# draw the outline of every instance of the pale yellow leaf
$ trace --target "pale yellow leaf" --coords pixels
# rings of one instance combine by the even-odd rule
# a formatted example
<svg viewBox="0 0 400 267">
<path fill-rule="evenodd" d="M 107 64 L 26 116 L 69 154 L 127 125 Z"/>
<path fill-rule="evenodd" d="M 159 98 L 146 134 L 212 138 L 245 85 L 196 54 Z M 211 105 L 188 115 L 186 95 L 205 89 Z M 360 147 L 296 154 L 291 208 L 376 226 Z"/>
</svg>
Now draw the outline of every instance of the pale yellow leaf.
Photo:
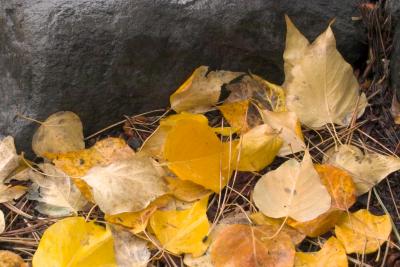
<svg viewBox="0 0 400 267">
<path fill-rule="evenodd" d="M 0 141 L 0 183 L 2 183 L 9 174 L 11 174 L 14 169 L 16 169 L 19 165 L 19 158 L 17 154 L 15 146 L 13 137 L 9 136 L 1 140 Z"/>
<path fill-rule="evenodd" d="M 2 210 L 0 210 L 0 234 L 4 232 L 5 228 L 5 219 L 4 214 Z"/>
<path fill-rule="evenodd" d="M 2 184 L 0 184 L 0 203 L 11 201 L 20 197 L 27 191 L 27 188 L 24 186 L 9 186 Z"/>
</svg>

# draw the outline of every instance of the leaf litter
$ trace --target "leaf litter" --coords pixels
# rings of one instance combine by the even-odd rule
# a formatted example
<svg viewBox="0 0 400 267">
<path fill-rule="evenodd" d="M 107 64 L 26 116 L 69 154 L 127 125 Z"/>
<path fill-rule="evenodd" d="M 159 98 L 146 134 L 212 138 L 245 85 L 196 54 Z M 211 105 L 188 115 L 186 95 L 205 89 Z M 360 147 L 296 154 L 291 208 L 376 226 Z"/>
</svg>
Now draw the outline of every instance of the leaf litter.
<svg viewBox="0 0 400 267">
<path fill-rule="evenodd" d="M 85 147 L 82 123 L 77 115 L 69 111 L 54 113 L 40 125 L 33 138 L 32 149 L 43 161 L 32 162 L 17 154 L 12 136 L 0 141 L 0 198 L 2 207 L 0 214 L 0 243 L 24 257 L 24 261 L 10 251 L 1 252 L 22 267 L 27 261 L 36 266 L 247 266 L 345 266 L 350 264 L 370 266 L 370 254 L 375 255 L 375 262 L 384 262 L 390 249 L 399 249 L 400 237 L 396 225 L 400 218 L 398 211 L 389 213 L 379 193 L 383 184 L 389 185 L 392 201 L 396 201 L 388 174 L 398 176 L 400 161 L 390 146 L 382 145 L 368 127 L 370 113 L 366 96 L 372 92 L 361 92 L 358 78 L 336 49 L 335 39 L 330 27 L 312 43 L 307 40 L 286 16 L 288 27 L 284 57 L 286 79 L 283 85 L 276 85 L 255 74 L 225 71 L 211 71 L 205 66 L 199 67 L 170 98 L 172 110 L 151 112 L 124 120 L 124 132 L 117 137 L 93 138 L 92 146 Z M 230 95 L 220 103 L 222 86 L 226 86 Z M 334 77 L 329 73 L 340 73 Z"/>
</svg>

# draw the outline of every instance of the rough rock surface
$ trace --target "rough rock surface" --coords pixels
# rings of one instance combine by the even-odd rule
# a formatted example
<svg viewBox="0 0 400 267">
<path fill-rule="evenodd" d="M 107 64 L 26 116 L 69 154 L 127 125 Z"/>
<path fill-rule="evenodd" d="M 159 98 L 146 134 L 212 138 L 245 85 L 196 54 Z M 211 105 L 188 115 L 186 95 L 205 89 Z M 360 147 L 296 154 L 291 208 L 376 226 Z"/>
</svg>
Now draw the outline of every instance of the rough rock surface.
<svg viewBox="0 0 400 267">
<path fill-rule="evenodd" d="M 282 57 L 285 33 L 284 14 L 288 14 L 309 39 L 313 39 L 324 30 L 331 19 L 337 17 L 333 27 L 337 38 L 339 50 L 350 63 L 355 64 L 362 61 L 365 53 L 365 38 L 362 21 L 352 20 L 352 16 L 358 16 L 357 0 L 142 0 L 0 0 L 0 134 L 16 136 L 16 142 L 20 149 L 29 150 L 34 123 L 18 118 L 17 113 L 43 121 L 51 113 L 62 110 L 71 110 L 80 115 L 83 120 L 86 133 L 90 133 L 118 120 L 124 114 L 133 114 L 168 105 L 169 94 L 198 66 L 204 64 L 220 69 L 251 71 L 277 83 L 283 82 L 283 66 Z"/>
</svg>

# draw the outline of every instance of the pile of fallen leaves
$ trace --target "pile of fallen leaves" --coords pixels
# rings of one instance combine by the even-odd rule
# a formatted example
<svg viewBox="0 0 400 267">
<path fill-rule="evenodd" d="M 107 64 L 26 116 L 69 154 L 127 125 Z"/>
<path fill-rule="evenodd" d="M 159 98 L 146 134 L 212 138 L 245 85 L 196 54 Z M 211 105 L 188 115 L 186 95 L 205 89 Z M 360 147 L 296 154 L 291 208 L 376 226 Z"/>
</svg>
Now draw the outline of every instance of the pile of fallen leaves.
<svg viewBox="0 0 400 267">
<path fill-rule="evenodd" d="M 354 144 L 350 134 L 345 143 L 338 135 L 338 128 L 350 131 L 368 104 L 351 67 L 336 49 L 336 42 L 330 26 L 312 44 L 300 33 L 287 17 L 287 35 L 284 56 L 285 81 L 282 86 L 273 84 L 254 74 L 225 71 L 209 71 L 207 67 L 199 67 L 170 98 L 173 114 L 160 117 L 148 125 L 160 124 L 135 151 L 122 138 L 108 137 L 98 141 L 91 147 L 85 148 L 82 123 L 77 115 L 71 112 L 58 112 L 43 121 L 33 137 L 32 149 L 41 160 L 33 162 L 17 154 L 12 136 L 0 141 L 0 203 L 9 203 L 23 196 L 35 203 L 34 208 L 41 218 L 46 218 L 56 222 L 44 231 L 32 260 L 33 267 L 54 266 L 156 266 L 159 259 L 170 266 L 232 267 L 279 266 L 348 266 L 348 259 L 357 264 L 363 261 L 359 256 L 380 251 L 383 243 L 399 248 L 390 238 L 393 223 L 389 214 L 376 215 L 365 209 L 350 209 L 358 197 L 366 193 L 391 173 L 400 169 L 400 159 L 392 155 L 383 155 Z M 331 134 L 329 145 L 318 152 L 319 157 L 310 152 L 311 143 L 305 141 L 301 128 L 317 132 L 323 129 Z M 0 255 L 0 266 L 25 266 L 20 256 L 4 250 Z M 8 227 L 0 209 L 0 234 Z M 245 184 L 240 191 L 234 188 L 238 180 Z M 266 167 L 278 161 L 282 163 L 272 170 Z M 313 251 L 309 252 L 304 243 L 315 245 Z M 246 181 L 247 174 L 256 179 Z M 96 219 L 90 219 L 97 208 Z"/>
</svg>

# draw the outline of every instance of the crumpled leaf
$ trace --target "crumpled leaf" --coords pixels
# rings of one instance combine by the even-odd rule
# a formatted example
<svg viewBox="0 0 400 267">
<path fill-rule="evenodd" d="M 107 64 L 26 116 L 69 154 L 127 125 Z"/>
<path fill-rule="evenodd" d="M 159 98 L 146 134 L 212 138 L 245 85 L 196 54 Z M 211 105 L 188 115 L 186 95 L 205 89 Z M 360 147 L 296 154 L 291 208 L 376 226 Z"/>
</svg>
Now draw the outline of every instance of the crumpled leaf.
<svg viewBox="0 0 400 267">
<path fill-rule="evenodd" d="M 88 200 L 92 200 L 92 196 L 90 190 L 85 182 L 81 179 L 92 167 L 100 165 L 101 166 L 107 165 L 117 160 L 121 160 L 130 158 L 136 153 L 129 147 L 123 139 L 110 137 L 99 141 L 93 146 L 91 148 L 67 153 L 55 154 L 46 154 L 47 158 L 52 159 L 56 167 L 64 172 L 73 179 L 74 182 Z"/>
<path fill-rule="evenodd" d="M 150 226 L 157 238 L 165 249 L 175 254 L 190 253 L 195 257 L 202 255 L 206 250 L 208 246 L 207 237 L 206 239 L 209 229 L 209 223 L 206 213 L 207 209 L 208 197 L 194 203 L 189 209 L 183 210 L 157 210 L 150 219 Z"/>
<path fill-rule="evenodd" d="M 18 186 L 20 185 L 14 186 L 9 186 L 2 184 L 0 184 L 0 203 L 2 203 L 14 200 L 20 198 L 27 190 L 28 189 L 24 186 Z"/>
<path fill-rule="evenodd" d="M 75 113 L 68 111 L 62 111 L 53 114 L 46 119 L 37 130 L 33 136 L 32 143 L 32 148 L 36 155 L 43 157 L 46 157 L 46 153 L 64 153 L 84 149 L 85 145 L 84 143 L 83 128 L 81 120 Z"/>
<path fill-rule="evenodd" d="M 140 155 L 136 155 L 127 159 L 114 162 L 106 166 L 96 166 L 89 170 L 87 174 L 82 179 L 90 186 L 95 202 L 104 213 L 111 215 L 127 212 L 136 212 L 142 210 L 148 206 L 152 201 L 168 192 L 167 186 L 161 175 L 154 165 L 154 163 L 151 158 Z"/>
<path fill-rule="evenodd" d="M 224 117 L 228 122 L 230 126 L 234 129 L 236 129 L 241 132 L 246 132 L 252 127 L 248 124 L 247 120 L 249 105 L 249 100 L 243 100 L 241 101 L 229 103 L 224 103 L 223 105 L 219 106 L 218 107 L 218 108 Z"/>
<path fill-rule="evenodd" d="M 255 127 L 250 130 L 246 133 L 242 135 L 242 139 L 237 146 L 237 150 L 240 151 L 240 158 L 237 170 L 244 171 L 260 171 L 271 163 L 275 158 L 282 145 L 282 140 L 277 133 L 267 125 L 263 124 Z"/>
<path fill-rule="evenodd" d="M 376 216 L 371 214 L 368 210 L 362 209 L 354 213 L 344 215 L 339 223 L 335 226 L 335 233 L 337 237 L 342 243 L 346 250 L 347 254 L 355 253 L 364 254 L 372 253 L 377 251 L 382 244 L 387 241 L 392 230 L 391 220 L 389 215 Z"/>
<path fill-rule="evenodd" d="M 10 251 L 2 250 L 0 250 L 0 266 L 3 267 L 28 267 L 28 266 L 20 256 Z"/>
<path fill-rule="evenodd" d="M 273 238 L 271 238 L 276 232 L 267 226 L 254 226 L 235 224 L 224 227 L 218 234 L 211 248 L 211 258 L 215 267 L 227 267 L 232 266 L 251 267 L 264 266 L 287 267 L 292 267 L 294 262 L 295 249 L 289 236 L 285 233 L 281 232 Z"/>
<path fill-rule="evenodd" d="M 164 157 L 168 162 L 168 168 L 177 176 L 183 180 L 189 180 L 206 188 L 212 190 L 217 193 L 226 185 L 233 171 L 232 167 L 235 160 L 235 147 L 234 143 L 222 143 L 216 135 L 211 127 L 197 120 L 187 119 L 176 121 L 176 124 L 168 134 L 164 147 Z"/>
<path fill-rule="evenodd" d="M 84 209 L 88 202 L 70 178 L 65 173 L 58 169 L 54 165 L 47 163 L 37 165 L 45 175 L 43 175 L 30 169 L 28 174 L 30 179 L 34 183 L 29 190 L 28 199 L 35 200 L 39 202 L 35 209 L 41 213 L 54 217 L 60 217 L 75 214 Z"/>
<path fill-rule="evenodd" d="M 296 252 L 295 258 L 295 262 L 294 266 L 297 267 L 347 267 L 348 265 L 347 257 L 346 252 L 341 243 L 334 237 L 330 237 L 324 244 L 322 248 L 317 252 L 306 253 L 302 252 Z"/>
<path fill-rule="evenodd" d="M 326 154 L 325 162 L 348 171 L 351 175 L 355 184 L 357 192 L 357 195 L 361 195 L 369 191 L 374 186 L 384 179 L 387 175 L 400 169 L 400 159 L 396 157 L 383 155 L 373 152 L 365 152 L 365 154 L 357 147 L 350 145 L 342 145 L 338 147 L 337 151 L 333 148 L 327 151 Z"/>
<path fill-rule="evenodd" d="M 264 122 L 279 133 L 279 137 L 283 140 L 283 144 L 278 153 L 279 156 L 284 156 L 296 153 L 302 151 L 306 149 L 300 123 L 295 113 L 286 111 L 278 112 L 272 112 L 268 110 L 263 110 L 262 113 Z"/>
<path fill-rule="evenodd" d="M 288 216 L 300 222 L 311 220 L 317 217 L 328 210 L 331 205 L 331 198 L 326 188 L 322 185 L 318 174 L 314 167 L 308 151 L 306 151 L 302 162 L 300 163 L 293 159 L 286 161 L 278 169 L 269 172 L 262 176 L 255 186 L 253 196 L 254 201 L 256 205 L 262 213 L 269 217 L 275 218 L 279 218 Z"/>
<path fill-rule="evenodd" d="M 170 97 L 171 108 L 177 112 L 187 111 L 195 113 L 201 113 L 207 111 L 218 102 L 221 92 L 222 85 L 228 83 L 242 74 L 241 72 L 219 71 L 214 71 L 208 72 L 208 67 L 202 66 L 195 70 L 188 80 L 183 83 Z"/>
<path fill-rule="evenodd" d="M 19 166 L 19 158 L 17 154 L 15 146 L 13 137 L 9 136 L 7 137 L 6 137 L 0 141 L 0 183 L 2 183 L 9 174 L 15 169 Z"/>
<path fill-rule="evenodd" d="M 336 41 L 330 25 L 313 43 L 308 46 L 304 39 L 292 23 L 287 23 L 287 28 L 286 49 L 284 54 L 285 66 L 285 81 L 283 86 L 286 92 L 286 102 L 288 110 L 296 113 L 302 123 L 311 128 L 319 128 L 329 123 L 341 125 L 349 125 L 354 112 L 357 112 L 357 117 L 362 115 L 367 104 L 366 96 L 363 92 L 359 99 L 359 85 L 357 80 L 353 73 L 352 67 L 347 63 L 336 49 Z"/>
<path fill-rule="evenodd" d="M 150 252 L 147 246 L 147 242 L 137 237 L 128 231 L 125 230 L 121 227 L 114 227 L 116 226 L 110 228 L 113 236 L 114 242 L 114 248 L 116 261 L 118 267 L 146 267 L 150 259 Z"/>
<path fill-rule="evenodd" d="M 251 220 L 257 225 L 263 225 L 267 226 L 275 231 L 279 230 L 287 234 L 291 239 L 294 245 L 298 245 L 299 244 L 304 240 L 305 236 L 305 235 L 294 228 L 286 224 L 281 228 L 281 226 L 284 222 L 284 220 L 282 219 L 278 219 L 270 218 L 264 215 L 260 212 L 258 212 L 250 215 Z"/>
<path fill-rule="evenodd" d="M 61 220 L 49 227 L 44 233 L 40 241 L 38 248 L 33 257 L 33 267 L 51 266 L 88 267 L 96 267 L 101 266 L 116 267 L 112 236 L 110 230 L 98 225 L 93 222 L 85 222 L 84 217 L 70 217 Z"/>
<path fill-rule="evenodd" d="M 199 185 L 187 180 L 182 180 L 178 178 L 168 176 L 164 178 L 167 181 L 170 192 L 173 196 L 180 200 L 190 202 L 196 201 L 210 195 L 212 192 Z"/>
</svg>

